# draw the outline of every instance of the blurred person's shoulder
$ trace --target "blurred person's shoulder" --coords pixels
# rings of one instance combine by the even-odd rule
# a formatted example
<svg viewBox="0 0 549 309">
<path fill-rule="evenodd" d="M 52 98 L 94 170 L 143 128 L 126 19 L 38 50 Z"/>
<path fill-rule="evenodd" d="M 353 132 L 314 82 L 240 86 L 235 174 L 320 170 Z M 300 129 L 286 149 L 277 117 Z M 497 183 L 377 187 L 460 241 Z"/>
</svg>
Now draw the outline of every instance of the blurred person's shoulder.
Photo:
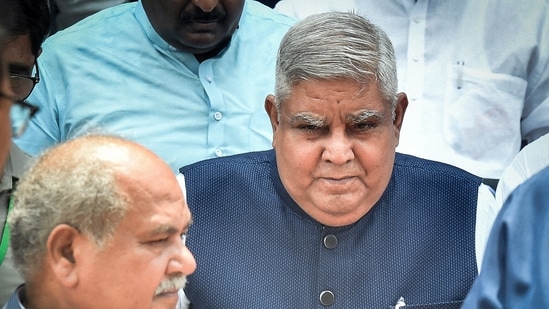
<svg viewBox="0 0 549 309">
<path fill-rule="evenodd" d="M 246 1 L 245 7 L 241 19 L 241 24 L 252 23 L 252 24 L 269 26 L 273 27 L 277 27 L 281 29 L 287 29 L 294 24 L 297 20 L 294 18 L 287 15 L 281 13 L 263 4 L 258 1 Z"/>
<path fill-rule="evenodd" d="M 131 2 L 104 9 L 83 19 L 68 27 L 55 33 L 46 39 L 44 49 L 49 45 L 64 44 L 70 44 L 71 41 L 76 40 L 85 40 L 87 36 L 91 36 L 106 32 L 112 32 L 114 29 L 121 30 L 128 27 L 135 27 L 137 24 L 135 14 L 135 10 L 137 2 Z"/>
</svg>

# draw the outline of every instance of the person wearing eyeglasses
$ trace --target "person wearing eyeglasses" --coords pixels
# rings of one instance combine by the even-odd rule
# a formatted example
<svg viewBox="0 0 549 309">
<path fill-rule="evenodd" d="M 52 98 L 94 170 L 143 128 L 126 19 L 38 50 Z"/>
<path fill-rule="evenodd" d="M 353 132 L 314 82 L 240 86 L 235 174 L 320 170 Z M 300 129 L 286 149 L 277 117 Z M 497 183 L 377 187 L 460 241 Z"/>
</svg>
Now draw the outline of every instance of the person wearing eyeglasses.
<svg viewBox="0 0 549 309">
<path fill-rule="evenodd" d="M 5 43 L 5 32 L 0 26 L 0 172 L 5 169 L 4 164 L 10 155 L 11 136 L 14 128 L 11 124 L 11 116 L 13 111 L 17 109 L 7 73 L 7 64 L 2 60 L 3 50 L 3 46 Z M 8 288 L 20 282 L 21 278 L 14 269 L 10 258 L 5 259 L 9 242 L 7 230 L 7 220 L 8 202 L 11 191 L 11 181 L 8 186 L 3 176 L 0 183 L 1 188 L 0 213 L 0 303 L 3 303 L 9 295 L 10 290 Z M 8 170 L 4 171 L 4 176 L 11 174 L 10 164 L 6 164 Z"/>
<path fill-rule="evenodd" d="M 5 157 L 0 157 L 0 168 L 4 170 L 0 182 L 0 303 L 6 302 L 12 290 L 24 281 L 13 266 L 9 244 L 9 235 L 6 220 L 10 207 L 10 199 L 15 185 L 25 170 L 30 157 L 11 142 L 11 137 L 19 137 L 24 133 L 29 121 L 39 109 L 26 100 L 40 79 L 36 60 L 41 52 L 41 44 L 49 32 L 50 24 L 50 16 L 45 0 L 0 0 L 0 26 L 5 29 L 5 38 L 0 45 L 6 73 L 5 80 L 6 88 L 1 88 L 2 108 L 10 105 L 9 112 L 10 121 L 2 121 L 2 126 L 11 123 L 11 127 L 5 133 L 1 142 L 3 152 L 10 153 Z"/>
</svg>

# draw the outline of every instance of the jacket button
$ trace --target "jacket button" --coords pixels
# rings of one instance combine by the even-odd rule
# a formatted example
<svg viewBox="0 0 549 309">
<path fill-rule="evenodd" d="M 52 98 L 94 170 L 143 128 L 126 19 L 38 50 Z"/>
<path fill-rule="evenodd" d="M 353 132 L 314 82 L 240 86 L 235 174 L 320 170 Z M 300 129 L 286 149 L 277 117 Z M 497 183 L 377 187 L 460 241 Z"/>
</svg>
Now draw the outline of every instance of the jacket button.
<svg viewBox="0 0 549 309">
<path fill-rule="evenodd" d="M 325 306 L 329 306 L 333 304 L 334 302 L 334 296 L 333 292 L 329 291 L 330 290 L 325 290 L 320 293 L 320 300 L 321 304 Z"/>
<path fill-rule="evenodd" d="M 328 249 L 333 249 L 337 247 L 337 245 L 338 241 L 336 236 L 331 234 L 330 235 L 326 235 L 323 240 L 323 242 L 324 246 Z"/>
</svg>

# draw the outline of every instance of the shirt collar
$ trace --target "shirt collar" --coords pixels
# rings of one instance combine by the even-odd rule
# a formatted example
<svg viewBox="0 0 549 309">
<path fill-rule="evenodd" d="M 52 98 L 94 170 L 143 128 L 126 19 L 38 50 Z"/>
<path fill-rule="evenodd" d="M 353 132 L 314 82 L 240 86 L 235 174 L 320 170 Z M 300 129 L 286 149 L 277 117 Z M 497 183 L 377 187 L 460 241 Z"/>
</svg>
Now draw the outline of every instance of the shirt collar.
<svg viewBox="0 0 549 309">
<path fill-rule="evenodd" d="M 158 48 L 164 50 L 168 50 L 173 51 L 174 49 L 164 40 L 160 36 L 155 30 L 149 20 L 147 16 L 141 1 L 138 1 L 135 7 L 134 13 L 137 20 L 146 34 L 150 41 Z"/>
<path fill-rule="evenodd" d="M 22 304 L 20 300 L 20 293 L 22 293 L 24 289 L 24 285 L 20 285 L 15 291 L 3 308 L 4 309 L 26 309 Z"/>
<path fill-rule="evenodd" d="M 13 178 L 20 178 L 23 174 L 27 167 L 27 164 L 31 157 L 19 149 L 16 144 L 12 142 L 8 159 L 6 161 L 2 177 L 0 181 L 0 191 L 8 190 L 13 188 Z"/>
</svg>

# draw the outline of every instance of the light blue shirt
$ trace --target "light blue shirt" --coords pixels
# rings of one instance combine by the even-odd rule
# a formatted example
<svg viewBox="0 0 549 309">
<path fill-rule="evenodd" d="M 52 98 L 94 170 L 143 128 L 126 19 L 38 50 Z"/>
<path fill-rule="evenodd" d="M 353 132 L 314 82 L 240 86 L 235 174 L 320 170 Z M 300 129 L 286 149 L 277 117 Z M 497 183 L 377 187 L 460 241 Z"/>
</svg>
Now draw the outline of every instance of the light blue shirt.
<svg viewBox="0 0 549 309">
<path fill-rule="evenodd" d="M 203 159 L 271 148 L 272 129 L 264 107 L 265 97 L 274 91 L 276 53 L 281 39 L 294 20 L 276 12 L 256 1 L 246 1 L 241 20 L 229 46 L 217 56 L 199 63 L 192 53 L 178 51 L 162 39 L 153 29 L 140 2 L 121 5 L 101 12 L 47 39 L 43 46 L 44 53 L 38 58 L 41 80 L 28 100 L 41 108 L 23 136 L 15 141 L 22 149 L 33 156 L 50 146 L 86 132 L 112 133 L 137 142 L 151 149 L 168 163 L 175 172 L 180 167 Z"/>
</svg>

